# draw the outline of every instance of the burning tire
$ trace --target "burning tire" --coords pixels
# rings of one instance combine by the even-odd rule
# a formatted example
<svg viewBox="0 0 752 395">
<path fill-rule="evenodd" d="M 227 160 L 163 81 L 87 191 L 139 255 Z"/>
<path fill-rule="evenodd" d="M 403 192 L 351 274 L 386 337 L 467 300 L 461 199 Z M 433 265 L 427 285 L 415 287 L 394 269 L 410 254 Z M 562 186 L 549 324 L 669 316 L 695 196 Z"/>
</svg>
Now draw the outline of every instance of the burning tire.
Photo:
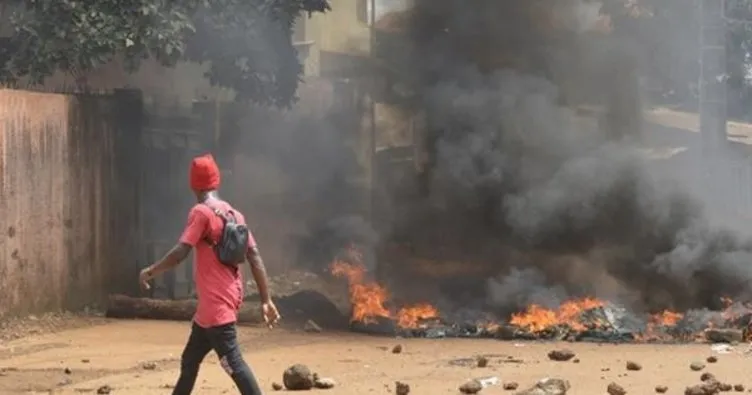
<svg viewBox="0 0 752 395">
<path fill-rule="evenodd" d="M 383 317 L 378 317 L 363 321 L 352 321 L 349 327 L 351 331 L 373 335 L 392 336 L 396 336 L 398 333 L 398 328 L 395 322 L 389 318 Z"/>
</svg>

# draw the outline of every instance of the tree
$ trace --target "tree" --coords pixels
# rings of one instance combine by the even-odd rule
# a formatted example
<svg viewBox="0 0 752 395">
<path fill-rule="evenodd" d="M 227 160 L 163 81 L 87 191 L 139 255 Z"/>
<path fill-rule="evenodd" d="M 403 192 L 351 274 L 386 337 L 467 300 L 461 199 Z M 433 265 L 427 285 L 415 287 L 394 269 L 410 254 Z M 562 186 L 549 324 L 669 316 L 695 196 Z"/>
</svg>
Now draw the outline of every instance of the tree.
<svg viewBox="0 0 752 395">
<path fill-rule="evenodd" d="M 213 85 L 235 89 L 238 98 L 266 105 L 287 106 L 294 102 L 302 68 L 291 39 L 295 18 L 304 13 L 325 12 L 331 9 L 327 0 L 17 0 L 12 2 L 13 10 L 11 17 L 14 33 L 0 52 L 0 81 L 12 83 L 23 77 L 28 77 L 32 83 L 41 83 L 46 77 L 59 70 L 79 76 L 122 55 L 128 70 L 136 70 L 143 59 L 154 58 L 165 66 L 174 66 L 179 60 L 209 64 L 206 76 Z"/>
</svg>

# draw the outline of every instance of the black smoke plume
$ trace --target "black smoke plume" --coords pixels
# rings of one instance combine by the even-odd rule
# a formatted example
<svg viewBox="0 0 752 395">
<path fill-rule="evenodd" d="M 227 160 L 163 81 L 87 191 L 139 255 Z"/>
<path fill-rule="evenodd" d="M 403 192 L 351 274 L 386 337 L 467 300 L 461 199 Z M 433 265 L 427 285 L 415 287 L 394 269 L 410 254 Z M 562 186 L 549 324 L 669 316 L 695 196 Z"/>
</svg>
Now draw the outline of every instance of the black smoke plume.
<svg viewBox="0 0 752 395">
<path fill-rule="evenodd" d="M 445 247 L 450 243 L 462 256 L 490 265 L 498 277 L 486 280 L 487 301 L 501 311 L 514 310 L 530 303 L 555 304 L 572 296 L 598 296 L 645 311 L 720 307 L 720 297 L 749 297 L 752 274 L 752 245 L 739 234 L 712 227 L 703 200 L 691 195 L 682 180 L 695 177 L 687 168 L 673 167 L 651 156 L 644 136 L 654 132 L 642 121 L 638 77 L 640 46 L 609 31 L 596 1 L 499 0 L 416 0 L 414 8 L 406 13 L 400 33 L 412 52 L 401 75 L 417 94 L 415 98 L 426 117 L 429 154 L 421 207 L 400 218 L 393 228 L 420 232 L 424 244 Z M 580 104 L 605 107 L 605 114 L 597 124 L 573 109 Z"/>
</svg>

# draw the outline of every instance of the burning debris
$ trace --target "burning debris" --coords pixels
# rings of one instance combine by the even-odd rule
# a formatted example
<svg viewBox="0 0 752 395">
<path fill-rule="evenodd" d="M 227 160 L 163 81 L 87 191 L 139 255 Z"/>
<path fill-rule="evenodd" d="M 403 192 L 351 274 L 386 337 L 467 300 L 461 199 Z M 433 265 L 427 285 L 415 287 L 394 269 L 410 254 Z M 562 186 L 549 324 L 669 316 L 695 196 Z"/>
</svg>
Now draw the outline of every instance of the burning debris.
<svg viewBox="0 0 752 395">
<path fill-rule="evenodd" d="M 352 321 L 357 322 L 371 323 L 378 318 L 386 318 L 393 321 L 399 328 L 418 328 L 423 320 L 438 319 L 438 309 L 428 304 L 422 304 L 400 308 L 394 315 L 385 305 L 389 297 L 387 290 L 376 283 L 365 280 L 366 270 L 364 266 L 348 264 L 342 261 L 336 261 L 332 266 L 332 274 L 348 278 L 352 308 Z"/>
<path fill-rule="evenodd" d="M 555 308 L 548 308 L 534 304 L 504 320 L 491 318 L 473 321 L 449 321 L 442 317 L 438 308 L 428 303 L 400 306 L 390 306 L 390 294 L 387 289 L 375 281 L 368 279 L 366 266 L 359 264 L 357 250 L 351 250 L 347 259 L 337 259 L 331 266 L 331 274 L 347 279 L 352 310 L 350 330 L 366 333 L 410 337 L 441 338 L 446 337 L 482 337 L 509 340 L 556 340 L 602 342 L 669 342 L 706 340 L 716 342 L 732 342 L 747 339 L 749 328 L 752 323 L 752 308 L 744 304 L 724 300 L 726 307 L 721 311 L 696 311 L 685 313 L 666 311 L 644 317 L 633 313 L 621 306 L 594 298 L 584 298 L 566 301 Z"/>
</svg>

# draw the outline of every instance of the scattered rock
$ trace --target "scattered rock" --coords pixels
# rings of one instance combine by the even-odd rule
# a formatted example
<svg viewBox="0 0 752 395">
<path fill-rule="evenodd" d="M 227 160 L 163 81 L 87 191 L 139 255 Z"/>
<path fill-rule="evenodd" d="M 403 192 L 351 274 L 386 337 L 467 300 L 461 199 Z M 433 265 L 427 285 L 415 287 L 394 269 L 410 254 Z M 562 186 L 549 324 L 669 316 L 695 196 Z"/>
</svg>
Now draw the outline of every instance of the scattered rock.
<svg viewBox="0 0 752 395">
<path fill-rule="evenodd" d="M 733 388 L 734 387 L 730 384 L 726 383 L 719 383 L 718 388 L 723 392 L 728 392 L 732 390 Z"/>
<path fill-rule="evenodd" d="M 395 354 L 400 354 L 403 350 L 403 346 L 400 344 L 396 344 L 392 349 L 392 353 Z"/>
<path fill-rule="evenodd" d="M 501 382 L 499 378 L 495 376 L 489 376 L 491 377 L 486 377 L 477 379 L 481 384 L 483 388 L 485 388 L 491 386 L 495 386 L 501 384 Z"/>
<path fill-rule="evenodd" d="M 483 368 L 487 367 L 489 362 L 488 358 L 483 356 L 479 356 L 477 359 L 477 367 L 482 368 Z"/>
<path fill-rule="evenodd" d="M 555 378 L 548 378 L 541 380 L 532 387 L 515 394 L 517 395 L 566 395 L 571 387 L 569 382 L 566 380 Z"/>
<path fill-rule="evenodd" d="M 571 362 L 576 363 L 580 363 L 580 359 L 576 358 Z"/>
<path fill-rule="evenodd" d="M 90 359 L 82 359 L 81 362 L 84 363 L 90 363 Z"/>
<path fill-rule="evenodd" d="M 734 384 L 734 391 L 739 392 L 744 392 L 745 390 L 745 389 L 744 385 L 740 384 L 736 384 L 735 386 Z"/>
<path fill-rule="evenodd" d="M 516 382 L 506 382 L 504 383 L 503 384 L 503 389 L 506 390 L 511 391 L 516 390 L 519 386 L 520 385 Z"/>
<path fill-rule="evenodd" d="M 106 395 L 111 393 L 112 392 L 112 388 L 108 385 L 104 385 L 100 387 L 99 387 L 96 392 L 99 395 Z"/>
<path fill-rule="evenodd" d="M 67 366 L 64 370 L 64 372 L 66 375 L 70 375 L 72 372 L 73 371 L 69 368 Z"/>
<path fill-rule="evenodd" d="M 709 356 L 708 358 L 707 356 L 706 362 L 711 363 L 716 363 L 718 360 L 719 359 L 715 356 Z"/>
<path fill-rule="evenodd" d="M 409 384 L 397 381 L 396 383 L 395 381 L 395 389 L 396 395 L 408 395 L 410 392 L 410 388 Z"/>
<path fill-rule="evenodd" d="M 156 370 L 157 366 L 156 362 L 151 362 L 151 361 L 149 362 L 144 362 L 142 365 L 142 369 L 147 370 Z"/>
<path fill-rule="evenodd" d="M 627 361 L 626 364 L 626 369 L 630 371 L 638 371 L 642 370 L 642 368 L 641 364 L 638 363 L 633 361 Z"/>
<path fill-rule="evenodd" d="M 685 395 L 713 395 L 717 394 L 721 391 L 723 391 L 724 385 L 714 380 L 709 380 L 701 384 L 686 388 Z M 730 385 L 728 389 L 730 391 Z"/>
<path fill-rule="evenodd" d="M 322 332 L 322 328 L 315 322 L 312 320 L 307 320 L 304 325 L 302 329 L 306 332 L 313 333 L 318 333 Z"/>
<path fill-rule="evenodd" d="M 663 385 L 659 385 L 655 387 L 655 392 L 658 393 L 665 393 L 668 391 L 668 387 Z"/>
<path fill-rule="evenodd" d="M 575 353 L 568 349 L 562 349 L 560 350 L 553 350 L 548 353 L 549 360 L 557 361 L 568 361 L 575 357 Z"/>
<path fill-rule="evenodd" d="M 283 383 L 285 388 L 289 390 L 311 390 L 314 386 L 314 375 L 306 365 L 300 364 L 295 364 L 284 371 L 283 376 Z"/>
<path fill-rule="evenodd" d="M 732 343 L 739 342 L 743 341 L 743 334 L 742 330 L 725 328 L 725 329 L 716 328 L 712 328 L 705 331 L 705 336 L 708 341 L 714 343 Z"/>
<path fill-rule="evenodd" d="M 691 387 L 687 387 L 685 390 L 684 395 L 704 395 L 713 394 L 711 393 L 707 393 L 703 387 L 702 385 L 696 385 Z"/>
<path fill-rule="evenodd" d="M 463 394 L 475 394 L 479 392 L 483 389 L 483 387 L 482 383 L 478 380 L 473 379 L 465 383 L 459 387 L 459 391 Z"/>
<path fill-rule="evenodd" d="M 703 382 L 712 381 L 716 381 L 716 380 L 715 376 L 711 373 L 707 372 L 705 372 L 700 376 L 700 380 Z"/>
<path fill-rule="evenodd" d="M 329 389 L 333 388 L 336 384 L 336 382 L 331 378 L 322 378 L 316 377 L 314 381 L 314 387 L 320 389 Z"/>
<path fill-rule="evenodd" d="M 615 382 L 611 382 L 608 386 L 607 389 L 607 393 L 610 395 L 624 395 L 627 393 L 625 389 L 621 386 Z"/>
<path fill-rule="evenodd" d="M 68 377 L 62 377 L 64 378 L 60 380 L 57 385 L 60 386 L 64 386 L 72 384 L 73 381 Z"/>
<path fill-rule="evenodd" d="M 271 386 L 274 391 L 280 391 L 284 388 L 283 385 L 280 384 L 276 382 L 273 382 Z"/>
<path fill-rule="evenodd" d="M 700 371 L 704 369 L 706 365 L 704 363 L 700 362 L 692 362 L 690 365 L 690 369 L 694 371 Z"/>
</svg>

